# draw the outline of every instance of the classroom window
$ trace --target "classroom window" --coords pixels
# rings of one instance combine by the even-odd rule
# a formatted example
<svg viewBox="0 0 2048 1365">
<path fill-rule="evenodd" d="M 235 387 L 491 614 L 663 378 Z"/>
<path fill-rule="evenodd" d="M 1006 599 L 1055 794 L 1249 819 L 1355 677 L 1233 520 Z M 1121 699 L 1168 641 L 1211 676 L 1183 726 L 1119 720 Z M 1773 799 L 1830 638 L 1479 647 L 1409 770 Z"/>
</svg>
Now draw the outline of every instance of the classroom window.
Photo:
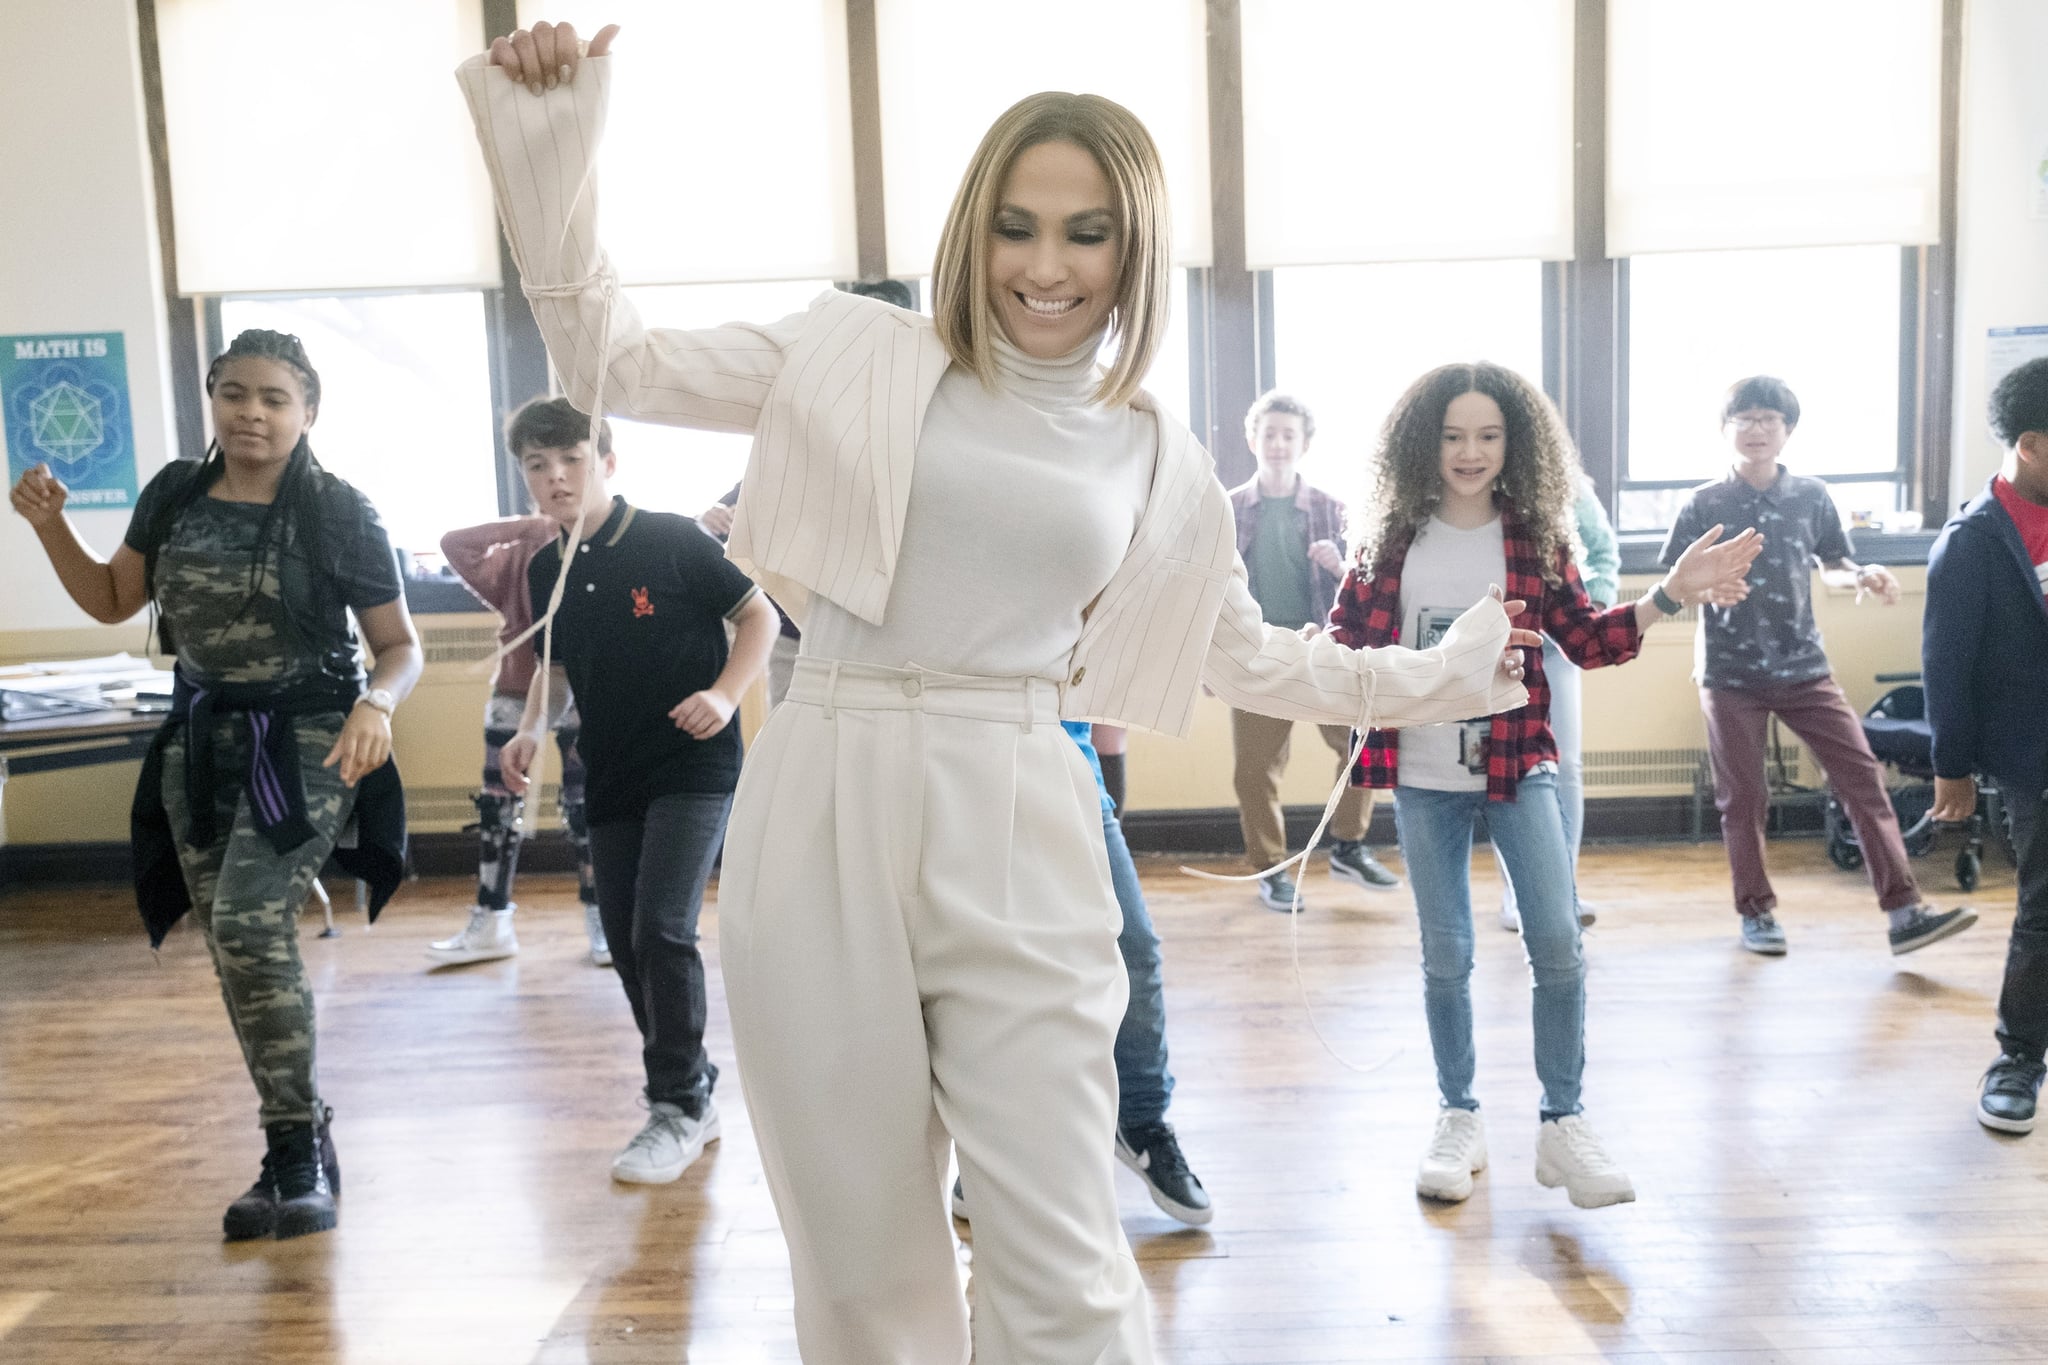
<svg viewBox="0 0 2048 1365">
<path fill-rule="evenodd" d="M 229 341 L 244 328 L 266 328 L 298 335 L 322 381 L 322 400 L 309 441 L 321 464 L 365 493 L 381 514 L 395 546 L 411 553 L 437 554 L 439 538 L 449 528 L 478 523 L 498 516 L 491 395 L 482 294 L 462 291 L 397 295 L 231 298 L 221 300 L 222 331 Z"/>
<path fill-rule="evenodd" d="M 1731 457 L 1718 418 L 1723 395 L 1732 382 L 1749 375 L 1775 374 L 1797 393 L 1803 414 L 1783 458 L 1788 469 L 1838 480 L 1845 511 L 1888 514 L 1899 505 L 1901 249 L 1880 245 L 1780 250 L 1680 253 L 1636 257 L 1629 264 L 1627 456 L 1621 511 L 1623 530 L 1664 527 L 1685 486 L 1719 476 Z"/>
<path fill-rule="evenodd" d="M 1303 469 L 1309 479 L 1355 507 L 1362 505 L 1369 461 L 1387 413 L 1403 391 L 1424 372 L 1444 363 L 1485 359 L 1510 367 L 1540 384 L 1542 375 L 1542 288 L 1540 264 L 1530 259 L 1281 268 L 1273 272 L 1276 386 L 1303 400 L 1315 414 L 1317 433 Z"/>
</svg>

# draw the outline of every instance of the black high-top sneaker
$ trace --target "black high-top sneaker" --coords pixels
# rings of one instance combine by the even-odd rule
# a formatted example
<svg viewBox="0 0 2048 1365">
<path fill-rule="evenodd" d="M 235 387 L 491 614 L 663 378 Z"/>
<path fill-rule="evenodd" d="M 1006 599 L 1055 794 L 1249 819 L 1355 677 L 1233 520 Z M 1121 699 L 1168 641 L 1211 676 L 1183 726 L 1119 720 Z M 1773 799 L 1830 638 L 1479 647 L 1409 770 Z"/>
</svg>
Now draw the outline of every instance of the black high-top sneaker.
<svg viewBox="0 0 2048 1365">
<path fill-rule="evenodd" d="M 272 1151 L 266 1151 L 258 1178 L 254 1184 L 228 1207 L 223 1219 L 224 1240 L 237 1241 L 270 1237 L 274 1233 L 277 1216 L 277 1195 Z"/>
<path fill-rule="evenodd" d="M 267 1126 L 277 1197 L 275 1236 L 282 1240 L 333 1229 L 339 1220 L 324 1160 L 318 1128 L 306 1122 L 281 1122 Z"/>
</svg>

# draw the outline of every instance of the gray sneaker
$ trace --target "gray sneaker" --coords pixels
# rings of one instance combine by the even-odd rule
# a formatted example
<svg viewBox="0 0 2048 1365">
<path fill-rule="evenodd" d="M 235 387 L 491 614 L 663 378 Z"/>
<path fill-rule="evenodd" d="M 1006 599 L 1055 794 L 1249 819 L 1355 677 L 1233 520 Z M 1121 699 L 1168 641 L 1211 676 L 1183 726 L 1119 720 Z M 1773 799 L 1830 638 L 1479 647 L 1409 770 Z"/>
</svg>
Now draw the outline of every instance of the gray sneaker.
<svg viewBox="0 0 2048 1365">
<path fill-rule="evenodd" d="M 1296 913 L 1307 910 L 1306 904 L 1299 902 L 1297 887 L 1293 879 L 1284 872 L 1276 872 L 1260 880 L 1258 894 L 1261 901 L 1267 908 L 1283 913 Z"/>
<path fill-rule="evenodd" d="M 1386 891 L 1398 888 L 1401 883 L 1399 877 L 1375 859 L 1363 841 L 1337 840 L 1332 845 L 1329 861 L 1331 875 L 1337 879 L 1351 882 L 1369 890 Z"/>
<path fill-rule="evenodd" d="M 1943 913 L 1931 913 L 1925 906 L 1915 907 L 1913 915 L 1904 925 L 1890 930 L 1888 936 L 1892 955 L 1897 956 L 1912 952 L 1967 929 L 1976 922 L 1977 914 L 1973 909 L 1962 907 Z"/>
<path fill-rule="evenodd" d="M 1787 938 L 1771 912 L 1765 912 L 1752 916 L 1743 916 L 1741 920 L 1741 941 L 1744 948 L 1759 955 L 1780 956 L 1787 953 Z"/>
<path fill-rule="evenodd" d="M 720 1133 L 719 1118 L 714 1104 L 707 1096 L 700 1116 L 690 1116 L 681 1106 L 666 1102 L 650 1103 L 648 1121 L 613 1162 L 612 1178 L 623 1183 L 657 1184 L 674 1182 Z"/>
</svg>

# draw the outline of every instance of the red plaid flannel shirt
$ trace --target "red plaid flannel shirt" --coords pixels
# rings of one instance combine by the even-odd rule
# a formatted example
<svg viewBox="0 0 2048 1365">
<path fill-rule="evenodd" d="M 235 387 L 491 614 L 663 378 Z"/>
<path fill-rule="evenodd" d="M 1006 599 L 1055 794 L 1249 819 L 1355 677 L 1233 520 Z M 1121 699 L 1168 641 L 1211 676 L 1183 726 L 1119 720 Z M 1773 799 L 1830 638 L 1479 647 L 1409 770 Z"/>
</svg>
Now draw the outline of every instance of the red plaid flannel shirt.
<svg viewBox="0 0 2048 1365">
<path fill-rule="evenodd" d="M 1516 627 L 1547 632 L 1568 659 L 1585 668 L 1619 664 L 1634 658 L 1642 645 L 1633 603 L 1603 611 L 1593 606 L 1567 550 L 1558 551 L 1563 582 L 1554 587 L 1542 578 L 1538 554 L 1521 518 L 1512 509 L 1502 508 L 1507 600 L 1524 600 L 1529 607 L 1511 623 Z M 1493 716 L 1487 749 L 1488 800 L 1513 800 L 1519 779 L 1543 761 L 1556 762 L 1558 753 L 1548 718 L 1549 694 L 1540 650 L 1528 650 L 1524 682 L 1530 699 L 1522 709 Z M 1329 621 L 1330 637 L 1351 649 L 1399 645 L 1401 573 L 1408 547 L 1405 542 L 1391 550 L 1385 572 L 1368 578 L 1362 565 L 1354 564 L 1343 579 Z M 1352 773 L 1352 785 L 1389 790 L 1398 784 L 1397 731 L 1374 728 Z"/>
</svg>

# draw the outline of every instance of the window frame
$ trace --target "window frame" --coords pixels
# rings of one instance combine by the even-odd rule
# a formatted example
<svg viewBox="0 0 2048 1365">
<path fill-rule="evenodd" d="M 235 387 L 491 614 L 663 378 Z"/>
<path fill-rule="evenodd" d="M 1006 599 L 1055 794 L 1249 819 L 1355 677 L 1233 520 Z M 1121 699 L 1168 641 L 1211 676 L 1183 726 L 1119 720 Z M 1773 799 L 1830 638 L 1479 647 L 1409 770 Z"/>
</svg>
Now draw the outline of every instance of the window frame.
<svg viewBox="0 0 2048 1365">
<path fill-rule="evenodd" d="M 1639 480 L 1628 474 L 1629 260 L 1605 257 L 1607 0 L 1577 0 L 1574 21 L 1574 255 L 1542 267 L 1543 388 L 1558 403 L 1603 504 L 1617 516 L 1623 492 L 1692 487 L 1698 480 Z M 1241 7 L 1238 0 L 1208 0 L 1207 62 L 1212 264 L 1187 270 L 1190 426 L 1209 449 L 1226 486 L 1250 476 L 1251 458 L 1236 434 L 1250 401 L 1275 382 L 1276 323 L 1272 272 L 1248 269 L 1245 250 Z M 1937 245 L 1902 248 L 1897 458 L 1884 470 L 1820 476 L 1829 483 L 1892 482 L 1900 503 L 1936 527 L 1949 510 L 1957 179 L 1963 0 L 1943 0 L 1941 103 L 1941 236 Z M 523 479 L 502 440 L 502 418 L 518 402 L 554 387 L 546 353 L 501 231 L 499 245 L 504 288 L 482 290 L 497 458 L 494 473 L 500 513 L 511 516 L 527 509 Z M 154 0 L 137 0 L 165 258 L 165 298 L 177 343 L 172 366 L 177 429 L 187 446 L 204 424 L 196 377 L 220 346 L 219 300 L 179 295 L 171 249 L 160 84 L 155 75 Z M 886 260 L 876 0 L 846 0 L 856 231 L 861 278 L 883 279 Z M 483 0 L 483 43 L 516 27 L 516 0 Z"/>
</svg>

